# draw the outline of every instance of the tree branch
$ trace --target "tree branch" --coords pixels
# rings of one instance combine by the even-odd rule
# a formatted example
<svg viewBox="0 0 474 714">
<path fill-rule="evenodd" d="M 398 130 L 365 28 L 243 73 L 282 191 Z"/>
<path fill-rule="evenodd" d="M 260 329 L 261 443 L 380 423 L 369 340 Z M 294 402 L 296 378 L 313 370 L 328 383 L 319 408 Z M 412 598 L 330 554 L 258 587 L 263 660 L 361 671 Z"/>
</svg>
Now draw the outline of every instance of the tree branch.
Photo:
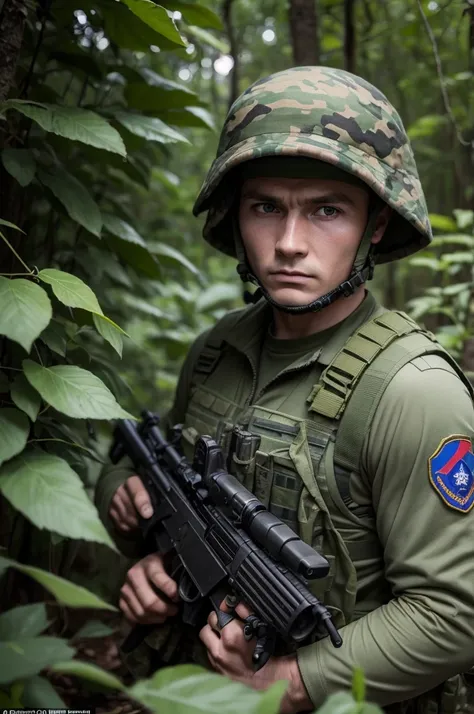
<svg viewBox="0 0 474 714">
<path fill-rule="evenodd" d="M 420 13 L 431 43 L 435 59 L 438 76 L 445 109 L 456 133 L 459 143 L 464 146 L 468 147 L 472 146 L 474 149 L 474 141 L 466 141 L 463 136 L 452 110 L 444 78 L 437 42 L 429 22 L 425 14 L 420 0 L 416 0 L 418 7 Z"/>
</svg>

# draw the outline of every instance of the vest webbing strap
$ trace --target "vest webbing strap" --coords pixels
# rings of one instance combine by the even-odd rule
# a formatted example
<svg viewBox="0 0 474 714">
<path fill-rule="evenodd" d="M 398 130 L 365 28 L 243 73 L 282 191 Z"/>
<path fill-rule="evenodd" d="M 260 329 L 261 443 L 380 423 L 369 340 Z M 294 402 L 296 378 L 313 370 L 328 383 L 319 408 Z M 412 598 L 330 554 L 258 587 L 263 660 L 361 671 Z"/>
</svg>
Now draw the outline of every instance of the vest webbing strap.
<svg viewBox="0 0 474 714">
<path fill-rule="evenodd" d="M 455 371 L 466 386 L 472 397 L 472 387 L 453 358 L 434 339 L 429 333 L 421 332 L 417 334 L 410 334 L 402 337 L 395 343 L 372 364 L 366 370 L 358 388 L 353 391 L 351 400 L 347 404 L 337 433 L 335 449 L 335 458 L 339 466 L 347 469 L 352 472 L 359 470 L 362 457 L 362 449 L 376 411 L 383 395 L 390 382 L 401 368 L 418 357 L 433 354 L 441 356 Z"/>
<path fill-rule="evenodd" d="M 363 324 L 348 340 L 333 360 L 322 373 L 320 382 L 315 388 L 312 402 L 308 410 L 315 412 L 332 419 L 340 419 L 356 385 L 368 367 L 380 354 L 390 344 L 401 337 L 413 333 L 422 333 L 430 339 L 434 339 L 430 334 L 425 332 L 408 316 L 404 313 L 396 311 L 388 311 Z"/>
</svg>

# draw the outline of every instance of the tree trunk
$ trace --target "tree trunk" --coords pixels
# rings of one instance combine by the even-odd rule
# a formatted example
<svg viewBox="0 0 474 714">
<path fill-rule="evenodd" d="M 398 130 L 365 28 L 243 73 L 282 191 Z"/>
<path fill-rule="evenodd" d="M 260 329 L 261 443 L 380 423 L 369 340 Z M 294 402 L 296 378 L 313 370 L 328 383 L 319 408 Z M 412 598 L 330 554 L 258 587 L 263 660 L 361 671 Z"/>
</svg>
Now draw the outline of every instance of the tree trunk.
<svg viewBox="0 0 474 714">
<path fill-rule="evenodd" d="M 14 82 L 15 71 L 21 48 L 27 12 L 26 5 L 24 0 L 5 0 L 0 15 L 0 102 L 5 100 Z"/>
<path fill-rule="evenodd" d="M 317 65 L 320 63 L 319 34 L 317 11 L 316 5 L 318 0 L 290 0 L 289 13 L 289 23 L 292 47 L 294 65 L 298 66 L 313 65 Z"/>
<path fill-rule="evenodd" d="M 355 0 L 344 0 L 344 68 L 350 72 L 355 73 L 356 69 L 355 32 L 354 19 L 354 14 Z"/>
<path fill-rule="evenodd" d="M 466 11 L 469 19 L 468 41 L 469 53 L 469 69 L 474 73 L 474 4 L 469 4 Z"/>
<path fill-rule="evenodd" d="M 238 46 L 235 33 L 235 30 L 232 23 L 232 17 L 231 13 L 233 0 L 224 0 L 222 8 L 223 20 L 229 41 L 230 53 L 234 63 L 230 75 L 229 106 L 230 107 L 240 94 L 239 89 L 239 57 Z"/>
</svg>

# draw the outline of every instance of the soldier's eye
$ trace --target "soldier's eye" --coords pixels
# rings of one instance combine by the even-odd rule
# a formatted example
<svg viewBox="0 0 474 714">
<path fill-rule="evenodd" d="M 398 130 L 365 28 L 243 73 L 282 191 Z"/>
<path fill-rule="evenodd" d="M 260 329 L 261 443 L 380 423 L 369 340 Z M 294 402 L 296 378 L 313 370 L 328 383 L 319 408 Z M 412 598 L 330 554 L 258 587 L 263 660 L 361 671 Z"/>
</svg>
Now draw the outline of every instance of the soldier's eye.
<svg viewBox="0 0 474 714">
<path fill-rule="evenodd" d="M 276 209 L 276 207 L 271 203 L 260 203 L 255 206 L 259 212 L 268 214 L 273 213 Z"/>
<path fill-rule="evenodd" d="M 316 213 L 325 217 L 333 217 L 339 213 L 339 210 L 334 207 L 330 206 L 323 206 L 318 209 L 317 209 Z"/>
</svg>

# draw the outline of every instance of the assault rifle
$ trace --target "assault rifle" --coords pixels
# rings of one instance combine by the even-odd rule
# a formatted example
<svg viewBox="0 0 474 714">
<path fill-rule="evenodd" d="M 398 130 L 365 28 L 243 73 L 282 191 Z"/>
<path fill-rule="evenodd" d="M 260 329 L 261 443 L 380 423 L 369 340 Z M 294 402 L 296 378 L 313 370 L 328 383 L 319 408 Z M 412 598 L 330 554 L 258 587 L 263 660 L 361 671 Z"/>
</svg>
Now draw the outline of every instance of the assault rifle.
<svg viewBox="0 0 474 714">
<path fill-rule="evenodd" d="M 172 575 L 179 582 L 179 594 L 183 602 L 182 621 L 195 627 L 210 610 L 210 604 L 215 609 L 221 629 L 238 615 L 221 611 L 219 606 L 226 597 L 231 606 L 242 599 L 255 613 L 245 620 L 244 635 L 247 640 L 257 638 L 252 662 L 256 671 L 262 667 L 273 653 L 277 637 L 293 645 L 304 643 L 317 628 L 320 636 L 328 635 L 335 647 L 341 646 L 342 640 L 332 621 L 328 611 L 308 589 L 306 581 L 326 576 L 330 567 L 327 560 L 299 538 L 290 528 L 267 510 L 262 503 L 233 476 L 226 470 L 223 451 L 211 437 L 203 436 L 196 442 L 192 466 L 177 449 L 181 427 L 175 427 L 175 437 L 171 443 L 166 440 L 158 427 L 159 416 L 143 410 L 141 423 L 122 419 L 116 424 L 110 458 L 115 464 L 125 455 L 129 456 L 149 495 L 154 509 L 151 519 L 141 519 L 140 525 L 149 552 L 176 553 L 179 567 Z"/>
</svg>

